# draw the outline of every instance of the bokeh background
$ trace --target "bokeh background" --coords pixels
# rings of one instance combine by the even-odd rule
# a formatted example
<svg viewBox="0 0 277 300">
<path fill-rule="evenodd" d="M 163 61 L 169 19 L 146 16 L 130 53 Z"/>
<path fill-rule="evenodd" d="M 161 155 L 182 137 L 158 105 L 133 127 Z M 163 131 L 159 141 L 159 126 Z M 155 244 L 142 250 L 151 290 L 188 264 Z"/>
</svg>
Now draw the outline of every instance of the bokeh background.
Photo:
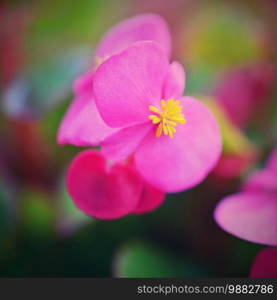
<svg viewBox="0 0 277 300">
<path fill-rule="evenodd" d="M 0 277 L 7 277 L 185 277 L 247 277 L 253 259 L 263 246 L 241 240 L 222 231 L 215 223 L 212 216 L 215 205 L 223 196 L 238 191 L 243 180 L 253 169 L 263 166 L 264 161 L 276 142 L 277 116 L 276 62 L 277 52 L 277 0 L 141 0 L 93 0 L 5 1 L 0 2 L 0 249 Z M 75 208 L 65 189 L 64 176 L 69 162 L 82 148 L 67 146 L 61 147 L 56 144 L 56 135 L 59 124 L 72 98 L 72 81 L 88 69 L 94 49 L 102 35 L 113 25 L 125 18 L 143 12 L 153 12 L 161 14 L 169 24 L 173 41 L 173 58 L 182 62 L 187 72 L 186 94 L 196 96 L 208 103 L 217 116 L 222 129 L 224 144 L 222 157 L 217 167 L 204 182 L 197 187 L 179 194 L 168 195 L 165 204 L 155 211 L 141 216 L 128 216 L 116 221 L 100 221 L 85 216 Z M 229 102 L 237 102 L 236 108 L 228 108 Z M 219 103 L 224 103 L 225 110 L 219 111 Z"/>
</svg>

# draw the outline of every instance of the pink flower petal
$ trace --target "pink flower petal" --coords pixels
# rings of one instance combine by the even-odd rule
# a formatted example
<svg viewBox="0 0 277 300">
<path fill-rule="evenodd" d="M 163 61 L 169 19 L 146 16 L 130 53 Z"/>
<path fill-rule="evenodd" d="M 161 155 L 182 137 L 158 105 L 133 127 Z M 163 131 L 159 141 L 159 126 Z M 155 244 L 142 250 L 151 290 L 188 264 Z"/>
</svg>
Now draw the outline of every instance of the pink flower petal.
<svg viewBox="0 0 277 300">
<path fill-rule="evenodd" d="M 171 192 L 176 192 L 193 187 L 205 179 L 205 178 L 217 162 L 221 151 L 221 139 L 218 127 L 214 118 L 205 106 L 201 102 L 189 97 L 182 98 L 183 104 L 183 112 L 187 121 L 186 124 L 179 124 L 176 128 L 176 133 L 172 139 L 164 135 L 158 138 L 155 135 L 155 128 L 150 132 L 140 146 L 139 146 L 135 155 L 135 160 L 138 170 L 146 181 L 164 191 Z"/>
<path fill-rule="evenodd" d="M 73 89 L 75 93 L 75 94 L 79 95 L 83 93 L 92 93 L 92 89 L 93 85 L 92 83 L 93 79 L 94 71 L 87 71 L 86 73 L 79 77 L 74 81 Z"/>
<path fill-rule="evenodd" d="M 270 245 L 277 245 L 277 194 L 270 194 L 254 192 L 244 192 L 225 197 L 217 206 L 214 215 L 216 221 L 220 227 L 231 234 L 248 241 Z"/>
<path fill-rule="evenodd" d="M 142 14 L 130 18 L 118 24 L 111 29 L 103 38 L 98 47 L 96 51 L 96 56 L 100 58 L 112 55 L 117 53 L 123 50 L 134 43 L 138 41 L 146 41 L 146 40 L 158 42 L 168 57 L 170 56 L 171 48 L 171 40 L 169 31 L 167 25 L 163 19 L 159 15 L 151 14 Z"/>
<path fill-rule="evenodd" d="M 277 195 L 277 174 L 272 171 L 272 170 L 268 169 L 264 169 L 264 170 L 257 171 L 252 174 L 243 185 L 243 191 L 259 192 L 272 193 L 276 193 Z"/>
<path fill-rule="evenodd" d="M 147 42 L 137 42 L 117 55 L 114 55 L 103 63 L 96 71 L 94 76 L 93 87 L 96 104 L 102 117 L 107 124 L 112 127 L 126 127 L 149 121 L 149 104 L 157 105 L 160 102 L 162 87 L 168 68 L 168 61 L 159 45 L 153 42 L 145 41 Z"/>
<path fill-rule="evenodd" d="M 170 66 L 168 73 L 165 80 L 163 91 L 163 99 L 175 98 L 179 99 L 178 98 L 183 95 L 185 86 L 185 73 L 183 68 L 181 64 L 177 62 L 173 62 Z"/>
<path fill-rule="evenodd" d="M 112 135 L 105 139 L 101 146 L 102 153 L 104 154 L 107 159 L 115 161 L 121 160 L 131 155 L 136 149 L 146 135 L 152 127 L 152 124 L 148 123 L 145 124 L 141 124 L 119 130 Z"/>
<path fill-rule="evenodd" d="M 67 185 L 68 191 L 74 202 L 77 207 L 86 214 L 93 217 L 105 220 L 115 219 L 126 215 L 133 211 L 137 207 L 142 189 L 142 181 L 133 168 L 126 165 L 117 164 L 110 167 L 106 166 L 105 160 L 100 153 L 92 150 L 86 150 L 77 155 L 70 165 L 67 175 Z"/>
<path fill-rule="evenodd" d="M 164 201 L 165 197 L 165 193 L 158 189 L 150 185 L 145 182 L 143 186 L 143 187 L 140 199 L 138 205 L 134 211 L 132 212 L 135 214 L 141 214 L 149 212 L 154 210 L 158 208 Z"/>
<path fill-rule="evenodd" d="M 67 144 L 71 144 L 77 146 L 97 146 L 105 138 L 109 135 L 115 132 L 115 129 L 108 127 L 104 122 L 100 116 L 96 107 L 95 103 L 92 98 L 87 92 L 86 94 L 76 97 L 72 102 L 69 108 L 60 125 L 58 132 L 58 138 L 57 136 L 58 143 L 62 145 Z"/>
<path fill-rule="evenodd" d="M 250 275 L 251 278 L 277 278 L 277 248 L 265 248 L 259 252 L 254 261 L 251 268 Z"/>
<path fill-rule="evenodd" d="M 267 168 L 273 171 L 276 175 L 277 177 L 277 146 L 272 152 L 268 160 L 267 164 Z"/>
</svg>

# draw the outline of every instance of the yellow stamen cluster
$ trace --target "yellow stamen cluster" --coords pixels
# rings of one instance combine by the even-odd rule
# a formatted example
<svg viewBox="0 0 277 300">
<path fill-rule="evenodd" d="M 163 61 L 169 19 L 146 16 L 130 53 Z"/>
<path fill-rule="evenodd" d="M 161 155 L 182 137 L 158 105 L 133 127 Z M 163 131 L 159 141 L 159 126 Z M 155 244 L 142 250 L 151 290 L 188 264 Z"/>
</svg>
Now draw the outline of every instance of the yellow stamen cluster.
<svg viewBox="0 0 277 300">
<path fill-rule="evenodd" d="M 177 123 L 181 124 L 185 124 L 186 122 L 185 118 L 182 112 L 182 108 L 179 101 L 172 98 L 166 101 L 162 99 L 160 103 L 161 107 L 161 110 L 157 108 L 154 106 L 149 106 L 149 110 L 155 113 L 154 115 L 149 115 L 149 119 L 152 120 L 153 124 L 158 124 L 156 132 L 156 137 L 160 137 L 162 133 L 166 135 L 169 135 L 170 138 L 173 138 L 173 136 L 176 131 L 175 127 L 177 126 Z"/>
</svg>

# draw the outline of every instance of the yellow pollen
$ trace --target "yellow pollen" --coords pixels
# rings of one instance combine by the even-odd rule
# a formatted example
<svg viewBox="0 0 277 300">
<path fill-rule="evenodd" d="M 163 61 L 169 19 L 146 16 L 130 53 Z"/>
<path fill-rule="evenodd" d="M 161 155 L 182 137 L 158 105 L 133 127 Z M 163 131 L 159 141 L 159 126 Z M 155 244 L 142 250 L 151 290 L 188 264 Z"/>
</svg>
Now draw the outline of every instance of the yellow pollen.
<svg viewBox="0 0 277 300">
<path fill-rule="evenodd" d="M 160 103 L 161 105 L 161 110 L 154 106 L 149 106 L 149 110 L 155 113 L 148 116 L 152 123 L 158 125 L 156 131 L 156 137 L 160 137 L 162 133 L 165 135 L 169 135 L 170 138 L 173 138 L 173 136 L 176 131 L 175 127 L 179 124 L 185 124 L 186 122 L 185 118 L 182 112 L 182 108 L 179 101 L 172 98 L 166 101 L 162 99 Z"/>
</svg>

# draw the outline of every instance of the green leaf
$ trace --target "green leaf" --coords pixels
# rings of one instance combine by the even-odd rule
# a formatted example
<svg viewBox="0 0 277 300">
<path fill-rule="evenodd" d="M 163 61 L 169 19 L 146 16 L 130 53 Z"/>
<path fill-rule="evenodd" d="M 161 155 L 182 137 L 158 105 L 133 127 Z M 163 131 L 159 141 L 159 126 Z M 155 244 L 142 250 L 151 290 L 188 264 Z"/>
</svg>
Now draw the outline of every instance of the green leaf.
<svg viewBox="0 0 277 300">
<path fill-rule="evenodd" d="M 142 241 L 137 241 L 124 246 L 116 255 L 114 263 L 114 272 L 116 277 L 144 277 L 148 278 L 155 277 L 191 277 L 204 276 L 204 272 L 200 268 L 187 258 L 185 256 L 183 259 L 175 255 L 170 252 L 160 248 L 156 245 L 140 242 Z"/>
<path fill-rule="evenodd" d="M 243 14 L 238 11 L 217 3 L 216 6 L 203 7 L 191 18 L 187 25 L 188 31 L 187 37 L 189 41 L 186 48 L 186 55 L 187 59 L 192 65 L 209 66 L 210 68 L 223 69 L 253 62 L 257 60 L 260 56 L 264 54 L 260 43 L 262 32 L 258 26 L 254 18 L 249 15 Z"/>
<path fill-rule="evenodd" d="M 54 231 L 54 212 L 52 203 L 53 199 L 47 194 L 39 190 L 25 190 L 21 198 L 22 202 L 21 207 L 21 216 L 24 229 L 31 235 L 35 237 L 40 238 L 51 235 Z"/>
</svg>

